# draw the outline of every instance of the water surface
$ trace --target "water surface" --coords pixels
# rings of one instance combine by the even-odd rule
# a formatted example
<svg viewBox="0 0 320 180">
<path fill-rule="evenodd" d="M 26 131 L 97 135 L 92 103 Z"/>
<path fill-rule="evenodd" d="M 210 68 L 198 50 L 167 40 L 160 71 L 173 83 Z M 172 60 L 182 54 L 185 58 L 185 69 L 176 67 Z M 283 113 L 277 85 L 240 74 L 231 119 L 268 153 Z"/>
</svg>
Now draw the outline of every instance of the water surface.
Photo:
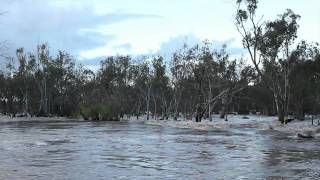
<svg viewBox="0 0 320 180">
<path fill-rule="evenodd" d="M 214 131 L 202 131 L 183 129 L 168 128 L 156 126 L 145 125 L 141 123 L 115 122 L 86 122 L 74 120 L 57 120 L 25 121 L 21 118 L 21 121 L 9 122 L 0 122 L 0 179 L 279 179 L 283 178 L 294 179 L 318 179 L 320 175 L 320 142 L 316 140 L 304 140 L 296 138 L 291 135 L 272 131 L 264 131 L 252 128 L 234 129 Z"/>
</svg>

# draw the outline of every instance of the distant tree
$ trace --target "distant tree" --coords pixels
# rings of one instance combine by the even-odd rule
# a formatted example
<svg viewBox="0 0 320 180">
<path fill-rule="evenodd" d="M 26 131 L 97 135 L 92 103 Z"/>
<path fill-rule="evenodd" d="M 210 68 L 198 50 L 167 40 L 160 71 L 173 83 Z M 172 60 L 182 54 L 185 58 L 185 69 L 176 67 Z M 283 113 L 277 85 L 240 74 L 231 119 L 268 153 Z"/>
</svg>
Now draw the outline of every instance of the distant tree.
<svg viewBox="0 0 320 180">
<path fill-rule="evenodd" d="M 149 64 L 144 57 L 143 61 L 133 66 L 132 72 L 133 74 L 133 80 L 134 86 L 138 91 L 140 95 L 145 101 L 146 106 L 147 120 L 149 120 L 150 116 L 150 103 L 151 99 L 152 81 L 152 74 L 151 69 Z"/>
<path fill-rule="evenodd" d="M 295 63 L 295 65 L 292 70 L 291 81 L 290 80 L 291 88 L 291 101 L 290 105 L 296 118 L 300 119 L 304 119 L 304 114 L 307 113 L 311 114 L 315 113 L 316 109 L 313 109 L 320 105 L 316 101 L 319 94 L 319 73 L 320 68 L 319 63 L 319 59 L 316 57 L 319 56 L 319 50 L 317 45 L 308 44 L 303 41 L 297 47 L 293 52 L 290 57 L 291 61 Z"/>
<path fill-rule="evenodd" d="M 39 89 L 40 95 L 40 99 L 39 108 L 37 116 L 47 116 L 49 115 L 48 106 L 48 99 L 49 101 L 47 82 L 48 84 L 48 66 L 52 59 L 49 55 L 49 48 L 48 44 L 42 44 L 37 46 L 37 55 L 32 57 L 36 59 L 36 64 L 37 70 L 36 68 L 35 78 Z"/>
<path fill-rule="evenodd" d="M 165 66 L 163 57 L 159 56 L 157 57 L 153 57 L 152 62 L 153 73 L 151 79 L 152 82 L 151 93 L 153 99 L 154 107 L 154 115 L 157 117 L 158 112 L 157 111 L 158 105 L 162 110 L 162 118 L 164 118 L 164 116 L 167 116 L 167 112 L 168 106 L 170 103 L 170 99 L 168 99 L 170 95 L 169 92 L 170 92 L 169 81 L 169 77 L 167 77 L 166 72 L 166 66 Z"/>
<path fill-rule="evenodd" d="M 183 91 L 187 92 L 187 98 L 191 100 L 189 103 L 194 110 L 195 118 L 197 122 L 201 120 L 206 112 L 210 115 L 213 108 L 220 104 L 222 115 L 223 117 L 235 93 L 240 91 L 244 87 L 239 85 L 239 75 L 236 71 L 240 70 L 236 61 L 229 61 L 229 55 L 224 51 L 225 47 L 220 51 L 214 50 L 209 42 L 204 42 L 203 44 L 194 46 L 190 48 L 185 46 L 174 54 L 172 71 L 175 78 L 175 84 L 180 84 L 186 86 Z"/>
</svg>

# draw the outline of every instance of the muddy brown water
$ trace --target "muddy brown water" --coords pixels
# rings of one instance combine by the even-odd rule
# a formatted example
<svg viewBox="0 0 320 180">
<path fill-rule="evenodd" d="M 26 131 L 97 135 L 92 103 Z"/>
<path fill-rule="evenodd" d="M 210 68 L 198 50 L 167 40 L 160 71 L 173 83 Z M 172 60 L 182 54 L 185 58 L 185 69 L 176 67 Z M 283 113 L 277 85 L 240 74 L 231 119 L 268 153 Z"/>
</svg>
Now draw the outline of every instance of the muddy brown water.
<svg viewBox="0 0 320 180">
<path fill-rule="evenodd" d="M 300 139 L 291 134 L 281 133 L 270 130 L 266 131 L 250 128 L 219 130 L 209 132 L 186 129 L 179 129 L 157 126 L 146 125 L 141 123 L 119 122 L 88 122 L 73 120 L 32 120 L 25 121 L 21 118 L 21 121 L 9 122 L 0 122 L 0 179 L 320 179 L 320 142 L 316 140 L 310 140 Z"/>
</svg>

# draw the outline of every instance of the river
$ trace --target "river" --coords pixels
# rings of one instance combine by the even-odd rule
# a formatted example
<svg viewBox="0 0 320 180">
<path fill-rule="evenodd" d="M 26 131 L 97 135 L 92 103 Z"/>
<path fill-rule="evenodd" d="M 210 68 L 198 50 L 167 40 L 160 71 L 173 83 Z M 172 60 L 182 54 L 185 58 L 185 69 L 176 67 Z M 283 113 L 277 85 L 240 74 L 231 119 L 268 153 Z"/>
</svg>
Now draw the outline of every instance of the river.
<svg viewBox="0 0 320 180">
<path fill-rule="evenodd" d="M 281 133 L 270 130 L 261 130 L 250 128 L 233 129 L 209 131 L 202 131 L 186 129 L 179 129 L 157 126 L 146 125 L 142 123 L 118 122 L 87 122 L 75 120 L 24 120 L 0 122 L 0 179 L 111 179 L 279 179 L 283 178 L 294 179 L 318 179 L 320 175 L 320 142 L 316 140 L 308 140 L 295 138 L 292 134 Z"/>
</svg>

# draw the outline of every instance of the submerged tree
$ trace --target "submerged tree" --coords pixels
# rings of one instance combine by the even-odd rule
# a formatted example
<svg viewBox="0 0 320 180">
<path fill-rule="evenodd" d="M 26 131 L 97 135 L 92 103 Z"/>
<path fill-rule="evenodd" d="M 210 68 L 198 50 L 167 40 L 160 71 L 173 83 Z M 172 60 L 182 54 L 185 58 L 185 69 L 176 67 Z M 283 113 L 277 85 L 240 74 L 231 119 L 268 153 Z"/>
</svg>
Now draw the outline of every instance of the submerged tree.
<svg viewBox="0 0 320 180">
<path fill-rule="evenodd" d="M 297 20 L 301 17 L 288 9 L 285 13 L 281 15 L 275 21 L 263 21 L 262 18 L 257 19 L 256 13 L 258 2 L 257 0 L 237 0 L 238 7 L 236 15 L 236 26 L 243 39 L 243 46 L 247 49 L 250 58 L 258 74 L 265 84 L 273 94 L 279 121 L 283 122 L 287 121 L 289 112 L 290 96 L 291 87 L 290 86 L 290 79 L 294 65 L 294 64 L 290 58 L 292 51 L 291 46 L 296 38 L 298 27 Z"/>
<path fill-rule="evenodd" d="M 132 67 L 132 71 L 133 79 L 134 86 L 138 93 L 138 100 L 139 104 L 138 104 L 136 113 L 137 117 L 139 116 L 141 108 L 141 104 L 142 104 L 141 100 L 142 98 L 145 102 L 145 108 L 147 115 L 147 120 L 149 120 L 150 116 L 150 103 L 151 99 L 152 81 L 152 74 L 151 69 L 149 64 L 144 57 L 142 62 L 140 62 Z"/>
<path fill-rule="evenodd" d="M 205 118 L 211 119 L 213 113 L 220 113 L 220 118 L 226 118 L 229 112 L 249 113 L 249 110 L 260 111 L 271 116 L 277 110 L 280 119 L 291 113 L 302 120 L 305 113 L 318 113 L 320 109 L 320 69 L 319 48 L 317 44 L 310 44 L 302 42 L 292 49 L 291 45 L 294 39 L 297 26 L 294 20 L 297 16 L 288 11 L 278 19 L 266 23 L 263 29 L 257 31 L 258 36 L 251 37 L 248 33 L 244 42 L 255 65 L 252 67 L 244 64 L 242 59 L 231 60 L 224 45 L 220 50 L 214 49 L 212 43 L 207 41 L 190 47 L 186 45 L 176 51 L 170 60 L 170 70 L 166 64 L 169 63 L 161 56 L 153 56 L 134 59 L 130 56 L 111 56 L 101 61 L 100 69 L 94 72 L 76 64 L 75 60 L 68 52 L 60 51 L 55 55 L 50 55 L 47 44 L 40 45 L 35 53 L 26 53 L 22 47 L 17 50 L 15 57 L 8 57 L 6 71 L 0 74 L 0 87 L 1 109 L 3 113 L 17 114 L 28 114 L 42 116 L 70 116 L 77 117 L 81 116 L 85 119 L 98 120 L 118 120 L 134 113 L 138 117 L 146 113 L 146 119 L 167 119 L 171 116 L 176 121 L 182 113 L 184 119 L 194 118 L 198 122 Z"/>
<path fill-rule="evenodd" d="M 240 83 L 240 74 L 238 73 L 241 69 L 240 65 L 236 60 L 232 61 L 229 60 L 229 56 L 225 51 L 225 45 L 220 52 L 212 48 L 212 44 L 208 42 L 204 42 L 203 44 L 193 46 L 189 48 L 185 46 L 179 51 L 174 54 L 172 71 L 174 76 L 176 85 L 185 86 L 189 86 L 184 88 L 180 88 L 188 92 L 187 97 L 190 101 L 189 103 L 194 112 L 196 121 L 201 121 L 206 112 L 209 117 L 213 109 L 220 105 L 223 118 L 227 110 L 227 106 L 231 103 L 234 95 L 242 90 L 247 84 Z"/>
</svg>

